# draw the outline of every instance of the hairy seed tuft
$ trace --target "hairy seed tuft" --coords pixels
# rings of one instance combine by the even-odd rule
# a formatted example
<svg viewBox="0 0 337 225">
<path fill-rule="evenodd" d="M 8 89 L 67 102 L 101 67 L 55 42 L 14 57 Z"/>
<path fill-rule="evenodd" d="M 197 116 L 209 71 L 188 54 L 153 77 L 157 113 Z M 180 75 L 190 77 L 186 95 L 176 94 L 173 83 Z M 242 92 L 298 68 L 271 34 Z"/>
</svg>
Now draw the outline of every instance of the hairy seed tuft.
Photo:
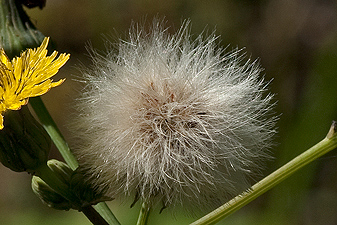
<svg viewBox="0 0 337 225">
<path fill-rule="evenodd" d="M 183 25 L 177 33 L 172 35 L 156 21 L 149 33 L 143 28 L 136 26 L 131 29 L 129 39 L 118 43 L 118 47 L 109 49 L 107 56 L 102 56 L 96 53 L 92 54 L 93 67 L 82 70 L 86 85 L 77 104 L 79 114 L 74 123 L 74 132 L 81 142 L 76 154 L 81 163 L 92 175 L 93 183 L 111 197 L 136 194 L 140 198 L 153 204 L 162 201 L 164 205 L 189 204 L 198 207 L 210 205 L 216 206 L 249 187 L 247 179 L 259 170 L 262 161 L 269 157 L 266 151 L 271 147 L 271 139 L 275 132 L 275 117 L 270 116 L 273 107 L 271 94 L 266 94 L 266 84 L 259 76 L 261 70 L 255 62 L 248 61 L 244 64 L 238 50 L 227 53 L 215 44 L 218 37 L 212 36 L 205 38 L 198 36 L 195 41 L 191 41 L 188 22 Z"/>
</svg>

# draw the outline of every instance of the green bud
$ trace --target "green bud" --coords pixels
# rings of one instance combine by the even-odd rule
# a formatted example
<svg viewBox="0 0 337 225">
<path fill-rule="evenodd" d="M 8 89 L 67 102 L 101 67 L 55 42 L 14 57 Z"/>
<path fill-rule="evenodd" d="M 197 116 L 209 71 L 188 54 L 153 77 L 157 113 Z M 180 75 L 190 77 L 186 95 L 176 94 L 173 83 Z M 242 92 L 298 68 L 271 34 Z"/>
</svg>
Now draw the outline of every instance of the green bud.
<svg viewBox="0 0 337 225">
<path fill-rule="evenodd" d="M 31 48 L 38 47 L 42 41 L 44 37 L 42 33 L 36 29 L 23 9 L 20 1 L 14 0 L 0 0 L 0 48 L 4 49 L 9 58 L 12 58 L 19 55 L 21 51 L 27 48 Z"/>
<path fill-rule="evenodd" d="M 32 181 L 32 188 L 34 192 L 42 201 L 44 203 L 50 207 L 61 210 L 66 210 L 73 209 L 81 211 L 81 209 L 90 205 L 94 205 L 101 201 L 111 200 L 111 198 L 105 197 L 95 189 L 92 188 L 88 181 L 83 174 L 83 171 L 78 170 L 74 171 L 66 164 L 57 160 L 53 159 L 48 161 L 47 165 L 63 185 L 67 187 L 70 195 L 73 196 L 71 201 L 63 197 L 59 194 L 45 182 L 40 178 L 36 176 L 33 176 Z"/>
<path fill-rule="evenodd" d="M 75 202 L 71 202 L 66 199 L 57 193 L 46 183 L 40 178 L 36 176 L 33 176 L 32 181 L 32 189 L 35 194 L 41 199 L 41 201 L 50 207 L 60 210 L 79 209 L 79 203 Z M 68 165 L 58 160 L 52 159 L 47 162 L 47 165 L 58 178 L 62 182 L 69 187 L 70 180 L 73 172 Z"/>
<path fill-rule="evenodd" d="M 70 182 L 72 175 L 74 172 L 66 163 L 59 161 L 55 159 L 50 159 L 52 160 L 48 160 L 47 165 L 59 178 L 60 180 L 68 186 L 70 185 Z"/>
<path fill-rule="evenodd" d="M 40 178 L 36 176 L 33 176 L 32 179 L 32 184 L 31 184 L 33 192 L 41 199 L 41 201 L 50 207 L 53 208 L 60 210 L 67 210 L 71 209 L 71 203 L 60 195 L 55 192 L 55 191 Z"/>
<path fill-rule="evenodd" d="M 16 172 L 26 171 L 32 174 L 39 167 L 47 162 L 51 144 L 51 141 L 49 136 L 44 129 L 35 119 L 31 114 L 27 106 L 23 106 L 20 110 L 15 111 L 9 110 L 5 112 L 6 119 L 4 122 L 5 127 L 0 132 L 0 162 L 5 166 Z"/>
</svg>

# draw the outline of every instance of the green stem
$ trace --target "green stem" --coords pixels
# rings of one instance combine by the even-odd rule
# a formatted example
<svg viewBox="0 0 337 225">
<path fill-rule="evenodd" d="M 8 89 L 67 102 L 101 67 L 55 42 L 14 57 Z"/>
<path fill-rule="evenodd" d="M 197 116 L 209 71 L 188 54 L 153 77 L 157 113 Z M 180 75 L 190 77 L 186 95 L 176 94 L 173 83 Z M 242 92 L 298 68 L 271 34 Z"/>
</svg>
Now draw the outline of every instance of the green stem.
<svg viewBox="0 0 337 225">
<path fill-rule="evenodd" d="M 65 161 L 69 166 L 73 171 L 78 167 L 78 163 L 76 159 L 72 153 L 68 145 L 56 124 L 49 113 L 40 97 L 34 97 L 29 100 L 30 104 L 35 112 L 40 122 L 51 138 L 57 148 L 60 152 Z M 95 208 L 109 224 L 116 225 L 120 225 L 120 224 L 105 202 L 101 202 L 96 205 Z"/>
<path fill-rule="evenodd" d="M 149 216 L 150 210 L 151 209 L 147 203 L 147 202 L 144 201 L 142 204 L 139 215 L 137 223 L 137 225 L 146 225 L 147 223 L 147 222 Z"/>
<path fill-rule="evenodd" d="M 78 163 L 76 159 L 71 152 L 69 147 L 63 136 L 45 106 L 41 98 L 39 97 L 34 97 L 29 100 L 30 104 L 34 110 L 40 122 L 47 132 L 51 138 L 57 148 L 60 152 L 62 156 L 71 169 L 74 170 L 78 167 Z"/>
<path fill-rule="evenodd" d="M 119 221 L 117 219 L 105 202 L 101 202 L 94 206 L 94 207 L 96 211 L 100 213 L 100 214 L 109 224 L 116 225 L 120 225 Z"/>
<path fill-rule="evenodd" d="M 323 140 L 312 147 L 286 164 L 277 170 L 254 185 L 253 185 L 251 189 L 239 195 L 215 210 L 189 225 L 206 225 L 214 224 L 218 222 L 236 211 L 253 200 L 267 191 L 285 179 L 304 166 L 323 155 L 336 148 L 337 146 L 337 136 L 336 132 L 337 128 L 336 123 L 334 121 L 327 136 Z"/>
</svg>

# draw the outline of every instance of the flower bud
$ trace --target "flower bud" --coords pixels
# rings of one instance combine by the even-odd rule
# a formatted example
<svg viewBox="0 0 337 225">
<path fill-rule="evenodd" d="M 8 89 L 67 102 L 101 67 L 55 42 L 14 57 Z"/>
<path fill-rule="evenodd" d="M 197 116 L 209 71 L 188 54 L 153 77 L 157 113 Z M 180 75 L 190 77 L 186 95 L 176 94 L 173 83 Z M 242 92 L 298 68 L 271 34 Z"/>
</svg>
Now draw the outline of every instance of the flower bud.
<svg viewBox="0 0 337 225">
<path fill-rule="evenodd" d="M 53 159 L 49 160 L 48 160 L 47 164 L 50 169 L 58 176 L 61 181 L 69 186 L 70 181 L 73 173 L 73 171 L 66 163 Z"/>
<path fill-rule="evenodd" d="M 40 178 L 37 176 L 33 176 L 32 179 L 32 189 L 35 194 L 41 199 L 41 201 L 50 207 L 55 209 L 62 210 L 67 210 L 71 209 L 71 203 L 53 190 L 53 189 Z"/>
<path fill-rule="evenodd" d="M 66 210 L 73 209 L 81 211 L 83 207 L 96 204 L 102 201 L 110 200 L 110 198 L 105 197 L 101 194 L 100 194 L 88 184 L 86 179 L 82 171 L 78 170 L 74 171 L 66 164 L 54 159 L 47 162 L 48 167 L 51 169 L 63 184 L 68 187 L 69 194 L 74 196 L 73 201 L 70 201 L 62 196 L 56 192 L 46 183 L 40 178 L 36 176 L 33 176 L 32 181 L 32 188 L 34 192 L 41 200 L 44 203 L 50 207 L 61 210 Z"/>
<path fill-rule="evenodd" d="M 21 51 L 27 48 L 33 48 L 39 46 L 43 39 L 44 35 L 34 27 L 34 25 L 30 22 L 29 18 L 22 8 L 20 1 L 10 0 L 0 1 L 0 14 L 8 16 L 0 16 L 0 48 L 4 49 L 10 59 L 20 54 Z M 42 6 L 43 1 L 38 6 Z"/>
<path fill-rule="evenodd" d="M 39 177 L 33 175 L 32 182 L 32 189 L 35 194 L 41 199 L 41 201 L 50 207 L 60 210 L 68 210 L 72 208 L 77 209 L 79 208 L 76 202 L 71 202 L 66 199 L 56 192 L 46 183 Z M 68 165 L 58 160 L 52 159 L 47 162 L 48 167 L 50 168 L 61 181 L 69 187 L 69 183 L 73 172 Z"/>
<path fill-rule="evenodd" d="M 15 111 L 10 110 L 5 112 L 6 117 L 4 130 L 0 130 L 0 162 L 5 166 L 16 172 L 26 171 L 32 174 L 40 166 L 47 162 L 51 144 L 51 141 L 49 136 L 44 129 L 29 112 L 28 106 L 23 106 L 21 110 Z"/>
</svg>

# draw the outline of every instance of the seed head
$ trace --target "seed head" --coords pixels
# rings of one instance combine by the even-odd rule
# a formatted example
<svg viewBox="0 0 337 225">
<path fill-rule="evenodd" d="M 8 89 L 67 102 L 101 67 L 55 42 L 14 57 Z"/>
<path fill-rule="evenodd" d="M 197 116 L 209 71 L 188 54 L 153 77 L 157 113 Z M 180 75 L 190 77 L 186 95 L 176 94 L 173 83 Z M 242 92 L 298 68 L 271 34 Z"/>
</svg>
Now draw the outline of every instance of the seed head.
<svg viewBox="0 0 337 225">
<path fill-rule="evenodd" d="M 130 31 L 128 40 L 119 42 L 115 47 L 108 50 L 107 56 L 102 56 L 94 52 L 92 56 L 93 68 L 82 69 L 86 85 L 77 104 L 79 113 L 74 123 L 75 133 L 81 140 L 76 154 L 82 164 L 92 175 L 92 182 L 113 198 L 123 195 L 136 195 L 141 199 L 150 203 L 163 202 L 164 206 L 168 205 L 192 203 L 196 207 L 221 204 L 230 197 L 241 192 L 249 187 L 247 179 L 260 168 L 260 163 L 268 157 L 266 150 L 271 146 L 271 138 L 275 132 L 274 127 L 275 117 L 270 117 L 272 95 L 265 94 L 267 85 L 259 76 L 261 70 L 255 62 L 248 61 L 242 64 L 242 57 L 237 49 L 227 54 L 216 43 L 217 37 L 213 36 L 204 38 L 200 35 L 195 41 L 191 41 L 188 22 L 184 24 L 176 34 L 171 35 L 160 23 L 155 22 L 151 30 L 147 31 L 141 27 L 135 26 Z"/>
</svg>

